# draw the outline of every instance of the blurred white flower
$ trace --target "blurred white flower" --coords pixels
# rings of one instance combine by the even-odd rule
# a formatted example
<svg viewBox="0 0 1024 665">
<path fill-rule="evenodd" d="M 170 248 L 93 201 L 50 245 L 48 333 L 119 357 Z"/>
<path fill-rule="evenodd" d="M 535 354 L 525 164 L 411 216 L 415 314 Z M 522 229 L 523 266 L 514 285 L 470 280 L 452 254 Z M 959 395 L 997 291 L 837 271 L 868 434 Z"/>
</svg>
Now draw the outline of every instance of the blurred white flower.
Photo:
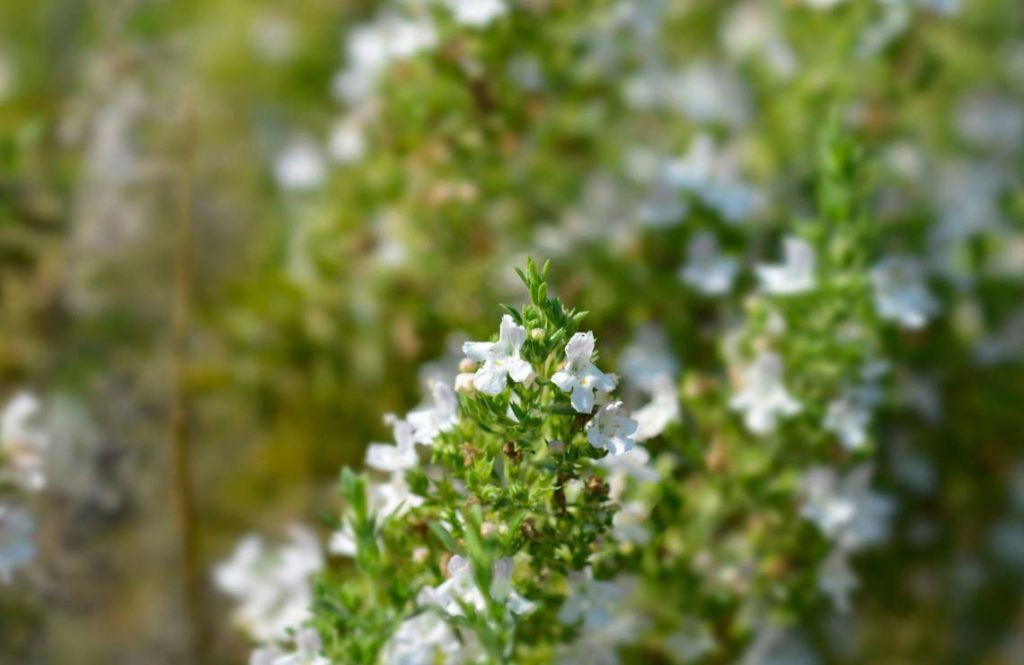
<svg viewBox="0 0 1024 665">
<path fill-rule="evenodd" d="M 778 18 L 768 5 L 752 1 L 747 1 L 735 7 L 727 14 L 720 34 L 722 43 L 727 53 L 736 58 L 755 59 L 764 63 L 773 74 L 782 78 L 790 78 L 797 70 L 797 60 L 793 49 L 784 39 Z"/>
<path fill-rule="evenodd" d="M 621 351 L 618 366 L 628 386 L 635 387 L 650 393 L 663 377 L 673 378 L 679 370 L 679 362 L 669 348 L 664 331 L 656 325 L 646 324 L 637 329 L 628 345 Z"/>
<path fill-rule="evenodd" d="M 911 258 L 891 256 L 882 260 L 871 270 L 871 277 L 875 292 L 875 308 L 881 318 L 899 323 L 903 328 L 916 329 L 923 327 L 927 321 L 938 313 L 939 303 L 927 288 L 921 264 Z"/>
<path fill-rule="evenodd" d="M 670 182 L 680 189 L 698 198 L 704 205 L 718 213 L 724 221 L 731 223 L 742 222 L 757 212 L 764 205 L 762 192 L 743 178 L 741 172 L 741 156 L 736 146 L 719 148 L 709 134 L 702 132 L 694 138 L 686 155 L 667 163 L 667 176 Z"/>
<path fill-rule="evenodd" d="M 408 18 L 389 13 L 383 13 L 370 22 L 358 25 L 349 32 L 346 41 L 347 64 L 345 68 L 335 76 L 333 86 L 336 97 L 352 104 L 360 104 L 372 97 L 379 79 L 392 63 L 412 57 L 422 51 L 432 49 L 437 43 L 437 34 L 434 25 L 426 18 Z"/>
<path fill-rule="evenodd" d="M 834 399 L 827 404 L 823 427 L 837 436 L 841 444 L 848 450 L 857 450 L 865 444 L 873 412 L 880 399 L 878 389 L 868 384 L 854 388 L 846 388 Z"/>
<path fill-rule="evenodd" d="M 477 655 L 476 650 L 463 644 L 450 624 L 435 612 L 427 610 L 403 621 L 384 646 L 381 653 L 381 662 L 385 665 L 459 665 L 473 661 Z"/>
<path fill-rule="evenodd" d="M 676 661 L 684 664 L 696 661 L 715 650 L 716 642 L 710 629 L 705 623 L 694 617 L 690 616 L 682 619 L 678 628 L 665 638 L 664 645 L 666 652 Z"/>
<path fill-rule="evenodd" d="M 818 587 L 831 601 L 835 610 L 844 614 L 850 612 L 850 595 L 859 586 L 859 581 L 849 564 L 849 553 L 841 547 L 835 547 L 819 569 L 818 578 Z"/>
<path fill-rule="evenodd" d="M 14 571 L 25 566 L 35 558 L 37 549 L 34 538 L 35 532 L 35 523 L 31 515 L 23 508 L 7 504 L 0 504 L 0 583 L 9 584 L 13 578 Z"/>
<path fill-rule="evenodd" d="M 615 402 L 600 408 L 598 412 L 586 425 L 586 434 L 589 443 L 596 448 L 608 450 L 610 455 L 620 455 L 632 449 L 635 443 L 633 437 L 637 430 L 639 424 L 627 415 L 622 407 L 622 402 Z"/>
<path fill-rule="evenodd" d="M 783 367 L 781 356 L 772 352 L 761 352 L 754 361 L 742 370 L 741 383 L 737 391 L 730 400 L 730 409 L 744 412 L 744 421 L 747 428 L 755 434 L 766 434 L 774 431 L 781 416 L 793 416 L 801 410 L 801 404 L 786 389 L 782 381 Z"/>
<path fill-rule="evenodd" d="M 365 464 L 370 467 L 381 471 L 392 472 L 402 471 L 416 466 L 419 461 L 418 453 L 415 448 L 416 441 L 412 424 L 393 415 L 387 415 L 384 420 L 392 427 L 395 444 L 377 443 L 368 444 L 365 454 Z"/>
<path fill-rule="evenodd" d="M 345 117 L 338 120 L 331 129 L 328 144 L 328 153 L 335 162 L 342 164 L 352 164 L 360 161 L 366 156 L 368 149 L 365 134 L 360 122 L 350 117 Z"/>
<path fill-rule="evenodd" d="M 679 421 L 681 413 L 678 393 L 675 381 L 669 376 L 665 374 L 659 374 L 650 389 L 652 397 L 650 402 L 633 412 L 632 417 L 637 423 L 637 429 L 633 439 L 638 442 L 645 441 L 659 435 L 671 424 Z"/>
<path fill-rule="evenodd" d="M 807 292 L 815 288 L 815 272 L 816 258 L 814 249 L 804 240 L 790 236 L 783 239 L 784 262 L 780 264 L 761 264 L 756 267 L 756 274 L 764 291 L 773 295 L 794 295 Z"/>
<path fill-rule="evenodd" d="M 416 442 L 429 446 L 439 434 L 450 430 L 458 423 L 458 397 L 449 383 L 436 379 L 428 379 L 428 386 L 431 396 L 431 404 L 420 407 L 408 413 L 406 419 L 413 429 L 413 437 Z"/>
<path fill-rule="evenodd" d="M 551 380 L 562 392 L 571 392 L 570 402 L 577 412 L 587 414 L 591 413 L 595 400 L 595 392 L 607 393 L 615 389 L 617 382 L 613 376 L 604 373 L 592 363 L 595 341 L 593 333 L 589 331 L 585 333 L 576 333 L 570 339 L 565 348 L 567 363 L 565 367 L 552 376 Z"/>
<path fill-rule="evenodd" d="M 697 62 L 690 65 L 674 77 L 663 93 L 668 96 L 669 104 L 697 123 L 706 124 L 721 123 L 734 128 L 746 125 L 749 121 L 752 114 L 752 107 L 749 90 L 743 81 L 727 67 L 709 62 Z"/>
<path fill-rule="evenodd" d="M 487 395 L 497 395 L 506 389 L 506 376 L 519 383 L 527 383 L 533 379 L 534 371 L 530 364 L 520 357 L 520 350 L 526 340 L 526 329 L 515 323 L 511 316 L 506 314 L 502 318 L 499 331 L 499 340 L 495 342 L 466 342 L 463 346 L 463 353 L 470 359 L 484 364 L 474 373 L 473 382 L 476 389 Z"/>
<path fill-rule="evenodd" d="M 450 558 L 447 568 L 450 577 L 436 587 L 424 587 L 417 596 L 417 605 L 436 607 L 451 616 L 460 616 L 464 614 L 463 605 L 471 606 L 477 611 L 484 611 L 486 602 L 473 576 L 471 563 L 461 556 L 455 555 Z M 529 614 L 537 606 L 511 589 L 511 578 L 514 568 L 512 560 L 508 558 L 503 558 L 494 563 L 489 594 L 492 599 L 505 604 L 509 611 L 514 614 Z"/>
<path fill-rule="evenodd" d="M 311 140 L 307 138 L 294 139 L 277 157 L 274 166 L 274 173 L 276 181 L 281 188 L 288 191 L 304 191 L 318 187 L 325 181 L 327 172 L 325 161 L 319 147 Z"/>
<path fill-rule="evenodd" d="M 242 540 L 229 558 L 214 569 L 213 578 L 218 589 L 233 598 L 237 604 L 233 617 L 234 621 L 257 641 L 268 642 L 285 639 L 288 630 L 302 625 L 308 618 L 312 600 L 312 576 L 323 568 L 323 556 L 316 535 L 306 527 L 294 524 L 287 527 L 288 541 L 277 545 L 268 545 L 261 536 L 251 535 Z"/>
<path fill-rule="evenodd" d="M 634 500 L 623 503 L 618 511 L 614 514 L 612 522 L 612 531 L 614 539 L 620 542 L 641 545 L 647 544 L 651 538 L 651 532 L 647 524 L 649 517 L 650 509 L 643 502 Z"/>
<path fill-rule="evenodd" d="M 331 661 L 322 655 L 322 642 L 317 630 L 310 628 L 303 628 L 296 634 L 294 649 L 285 653 L 278 653 L 268 662 L 272 665 L 331 665 Z"/>
<path fill-rule="evenodd" d="M 719 253 L 717 239 L 712 232 L 699 232 L 692 237 L 687 247 L 687 261 L 680 271 L 679 276 L 682 281 L 705 295 L 722 295 L 728 293 L 731 289 L 739 268 L 738 262 L 735 258 Z"/>
<path fill-rule="evenodd" d="M 834 469 L 819 466 L 806 472 L 802 480 L 803 502 L 801 513 L 803 517 L 816 525 L 826 537 L 847 551 L 853 551 L 882 542 L 888 535 L 890 520 L 894 511 L 892 500 L 871 490 L 872 467 L 866 463 L 849 472 L 841 478 Z"/>
<path fill-rule="evenodd" d="M 472 27 L 484 27 L 507 12 L 508 8 L 504 0 L 441 0 L 448 9 L 456 22 Z"/>
<path fill-rule="evenodd" d="M 41 406 L 38 398 L 27 392 L 20 392 L 8 401 L 0 417 L 0 480 L 7 480 L 28 491 L 37 491 L 46 486 L 45 466 L 45 454 L 50 442 L 50 436 L 40 424 Z"/>
</svg>

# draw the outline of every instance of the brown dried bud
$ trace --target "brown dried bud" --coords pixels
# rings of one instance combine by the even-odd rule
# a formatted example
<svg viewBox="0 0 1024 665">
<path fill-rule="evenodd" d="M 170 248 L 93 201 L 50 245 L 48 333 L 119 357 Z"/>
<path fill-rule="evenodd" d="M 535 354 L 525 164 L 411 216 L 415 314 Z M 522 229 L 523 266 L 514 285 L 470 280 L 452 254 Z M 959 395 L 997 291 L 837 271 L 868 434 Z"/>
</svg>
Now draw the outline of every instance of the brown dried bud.
<svg viewBox="0 0 1024 665">
<path fill-rule="evenodd" d="M 713 436 L 712 443 L 705 456 L 705 461 L 709 469 L 714 472 L 719 473 L 726 469 L 729 461 L 726 447 L 723 439 L 719 436 Z"/>
<path fill-rule="evenodd" d="M 524 520 L 521 526 L 521 530 L 523 537 L 529 540 L 535 540 L 539 535 L 533 522 L 533 520 L 528 518 L 529 519 Z"/>
<path fill-rule="evenodd" d="M 591 476 L 587 481 L 585 487 L 587 493 L 592 496 L 599 497 L 607 496 L 609 489 L 608 484 L 601 478 L 597 476 Z"/>
<path fill-rule="evenodd" d="M 459 447 L 463 457 L 463 462 L 466 467 L 470 466 L 475 462 L 479 455 L 479 450 L 472 444 L 468 442 L 465 442 Z"/>
<path fill-rule="evenodd" d="M 508 441 L 503 444 L 502 451 L 512 462 L 517 463 L 522 459 L 522 454 L 516 446 L 514 442 Z"/>
</svg>

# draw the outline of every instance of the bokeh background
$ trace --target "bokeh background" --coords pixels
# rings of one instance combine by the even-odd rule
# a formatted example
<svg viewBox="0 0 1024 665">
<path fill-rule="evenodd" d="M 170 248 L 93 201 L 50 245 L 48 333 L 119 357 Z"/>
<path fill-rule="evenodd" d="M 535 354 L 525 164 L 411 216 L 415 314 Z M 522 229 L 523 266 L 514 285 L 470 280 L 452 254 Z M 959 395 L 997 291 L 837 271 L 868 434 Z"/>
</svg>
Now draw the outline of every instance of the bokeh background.
<svg viewBox="0 0 1024 665">
<path fill-rule="evenodd" d="M 587 309 L 609 357 L 617 357 L 645 322 L 657 322 L 685 366 L 714 363 L 717 327 L 730 313 L 680 287 L 675 276 L 694 230 L 716 225 L 726 244 L 760 256 L 781 225 L 810 211 L 816 131 L 837 106 L 875 161 L 873 209 L 898 231 L 903 249 L 934 259 L 931 273 L 948 306 L 931 332 L 897 345 L 918 372 L 904 377 L 913 413 L 885 424 L 899 444 L 884 473 L 907 506 L 902 536 L 867 566 L 863 636 L 880 663 L 1024 662 L 1020 609 L 1024 526 L 1012 505 L 1011 471 L 1021 458 L 1023 318 L 1024 6 L 1012 0 L 918 3 L 879 45 L 863 44 L 865 31 L 887 16 L 875 1 L 850 0 L 835 13 L 814 11 L 797 2 L 577 2 L 523 0 L 514 21 L 487 36 L 446 36 L 436 48 L 390 67 L 375 99 L 354 101 L 342 83 L 355 27 L 406 3 L 350 0 L 4 0 L 0 5 L 0 388 L 7 394 L 26 386 L 44 397 L 54 441 L 50 488 L 38 502 L 40 559 L 18 584 L 0 588 L 0 664 L 152 664 L 184 662 L 182 643 L 190 621 L 205 625 L 207 663 L 244 663 L 247 642 L 228 625 L 229 605 L 209 584 L 209 571 L 247 531 L 274 533 L 293 520 L 323 525 L 338 503 L 333 483 L 342 464 L 359 464 L 366 442 L 387 439 L 382 413 L 407 411 L 420 400 L 421 376 L 430 362 L 450 363 L 461 334 L 477 339 L 495 327 L 498 303 L 524 299 L 511 268 L 528 256 L 554 259 L 552 281 L 562 299 Z M 696 206 L 687 225 L 663 224 L 651 210 L 663 204 L 641 146 L 682 153 L 700 131 L 735 149 L 729 198 L 752 223 L 738 231 L 727 206 Z M 195 578 L 189 581 L 175 506 L 186 493 L 193 506 Z M 175 480 L 175 445 L 192 448 L 190 488 Z M 949 237 L 929 231 L 947 217 L 961 230 Z M 979 363 L 976 348 L 985 342 L 994 360 Z M 198 614 L 185 593 L 190 585 L 202 602 Z"/>
</svg>

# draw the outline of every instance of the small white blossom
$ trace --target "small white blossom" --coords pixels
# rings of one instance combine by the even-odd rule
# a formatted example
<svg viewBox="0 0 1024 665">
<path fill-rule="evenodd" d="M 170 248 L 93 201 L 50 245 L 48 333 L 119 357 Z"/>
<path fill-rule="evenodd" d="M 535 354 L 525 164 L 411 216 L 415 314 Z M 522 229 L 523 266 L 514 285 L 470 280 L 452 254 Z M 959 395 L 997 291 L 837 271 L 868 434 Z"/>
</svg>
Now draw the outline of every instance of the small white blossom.
<svg viewBox="0 0 1024 665">
<path fill-rule="evenodd" d="M 890 499 L 871 490 L 870 483 L 872 472 L 870 465 L 862 465 L 840 478 L 834 470 L 824 467 L 812 469 L 806 473 L 802 481 L 804 501 L 801 511 L 802 516 L 816 525 L 828 538 L 847 551 L 853 551 L 881 542 L 887 537 L 890 521 L 894 508 Z"/>
<path fill-rule="evenodd" d="M 619 510 L 614 514 L 612 522 L 612 530 L 615 540 L 625 543 L 634 543 L 638 545 L 645 545 L 651 540 L 651 532 L 647 523 L 649 519 L 650 508 L 640 501 L 629 501 L 622 504 Z"/>
<path fill-rule="evenodd" d="M 328 143 L 328 151 L 332 159 L 339 164 L 351 164 L 361 161 L 367 154 L 367 142 L 362 128 L 359 122 L 351 118 L 345 117 L 336 122 L 331 131 Z"/>
<path fill-rule="evenodd" d="M 610 375 L 604 373 L 592 363 L 595 341 L 593 332 L 575 333 L 565 347 L 567 362 L 565 367 L 552 376 L 552 381 L 562 392 L 571 392 L 570 400 L 574 409 L 579 413 L 590 414 L 594 407 L 595 392 L 608 393 L 616 388 L 616 380 Z"/>
<path fill-rule="evenodd" d="M 637 430 L 639 424 L 627 415 L 622 407 L 622 402 L 614 402 L 601 408 L 593 418 L 587 423 L 586 432 L 588 441 L 593 447 L 608 450 L 610 455 L 620 455 L 632 449 L 636 445 L 633 437 Z"/>
<path fill-rule="evenodd" d="M 322 653 L 322 642 L 317 630 L 310 628 L 305 628 L 299 631 L 295 639 L 295 649 L 289 652 L 278 654 L 270 661 L 271 665 L 331 665 L 330 661 Z"/>
<path fill-rule="evenodd" d="M 778 265 L 762 264 L 756 267 L 756 273 L 764 292 L 775 295 L 793 295 L 807 292 L 815 288 L 815 269 L 816 259 L 814 249 L 803 240 L 795 237 L 788 237 L 783 240 L 784 263 Z"/>
<path fill-rule="evenodd" d="M 485 27 L 508 11 L 508 7 L 503 0 L 442 0 L 452 15 L 455 21 L 464 25 L 472 27 Z"/>
<path fill-rule="evenodd" d="M 258 641 L 269 642 L 286 638 L 287 629 L 298 627 L 308 619 L 312 598 L 312 576 L 323 568 L 323 556 L 316 535 L 307 528 L 293 524 L 288 528 L 289 541 L 270 547 L 260 536 L 250 535 L 241 541 L 228 560 L 215 568 L 213 574 L 214 581 L 219 589 L 238 602 L 233 618 L 236 623 Z"/>
<path fill-rule="evenodd" d="M 389 472 L 403 471 L 418 465 L 419 459 L 415 446 L 416 441 L 412 424 L 389 414 L 385 419 L 392 427 L 395 444 L 375 443 L 369 444 L 366 450 L 365 457 L 366 465 L 377 470 Z"/>
<path fill-rule="evenodd" d="M 793 416 L 801 410 L 801 404 L 786 389 L 782 381 L 783 366 L 781 356 L 771 352 L 762 352 L 743 372 L 741 389 L 730 399 L 730 408 L 744 413 L 744 422 L 750 431 L 757 434 L 766 434 L 774 431 L 780 416 Z"/>
<path fill-rule="evenodd" d="M 7 479 L 26 490 L 33 491 L 45 488 L 46 482 L 44 470 L 45 452 L 50 442 L 49 434 L 38 424 L 41 409 L 39 401 L 33 394 L 22 392 L 16 395 L 7 403 L 0 418 L 0 480 Z"/>
<path fill-rule="evenodd" d="M 437 586 L 423 588 L 418 595 L 417 604 L 421 606 L 433 606 L 452 616 L 460 616 L 464 613 L 463 604 L 473 607 L 478 611 L 485 610 L 486 602 L 474 579 L 470 562 L 461 556 L 455 555 L 448 561 L 449 578 Z M 504 603 L 512 614 L 529 614 L 537 606 L 511 589 L 511 578 L 514 567 L 512 560 L 507 557 L 495 562 L 492 572 L 491 587 L 488 593 L 493 600 Z"/>
<path fill-rule="evenodd" d="M 646 441 L 659 435 L 671 424 L 679 421 L 681 414 L 679 399 L 675 381 L 665 375 L 659 375 L 651 387 L 652 397 L 650 402 L 634 412 L 632 417 L 638 424 L 636 432 L 633 438 L 636 442 Z"/>
<path fill-rule="evenodd" d="M 848 558 L 848 552 L 842 548 L 836 547 L 830 554 L 822 565 L 818 577 L 818 587 L 831 601 L 838 612 L 847 613 L 850 609 L 850 595 L 859 585 L 858 578 L 850 566 Z"/>
<path fill-rule="evenodd" d="M 903 327 L 909 329 L 918 329 L 924 326 L 928 320 L 938 313 L 939 306 L 938 302 L 925 285 L 923 271 L 919 263 L 911 259 L 903 257 L 888 257 L 872 268 L 871 277 L 875 291 L 875 308 L 881 318 L 899 323 Z"/>
<path fill-rule="evenodd" d="M 621 352 L 618 365 L 623 377 L 630 386 L 649 392 L 653 391 L 655 385 L 667 377 L 670 382 L 679 370 L 679 362 L 669 348 L 664 331 L 656 325 L 647 324 L 640 327 L 634 334 L 630 342 Z"/>
<path fill-rule="evenodd" d="M 402 622 L 383 648 L 381 654 L 381 662 L 385 665 L 455 665 L 472 662 L 475 650 L 464 646 L 449 623 L 433 611 L 424 611 Z"/>
<path fill-rule="evenodd" d="M 704 295 L 723 295 L 730 291 L 737 275 L 739 267 L 738 261 L 733 257 L 719 254 L 717 238 L 711 232 L 701 232 L 694 235 L 687 247 L 687 261 L 680 271 L 679 276 L 682 281 Z"/>
<path fill-rule="evenodd" d="M 570 625 L 580 622 L 593 628 L 599 628 L 612 622 L 618 608 L 633 592 L 634 580 L 628 576 L 606 581 L 594 579 L 592 569 L 588 567 L 580 571 L 574 571 L 569 574 L 569 593 L 557 615 L 558 621 Z"/>
<path fill-rule="evenodd" d="M 857 388 L 844 390 L 839 396 L 828 403 L 823 423 L 825 429 L 836 434 L 844 448 L 851 451 L 859 449 L 865 444 L 874 408 L 878 404 L 879 396 L 877 390 L 872 386 L 862 386 Z"/>
<path fill-rule="evenodd" d="M 31 515 L 24 509 L 16 506 L 0 504 L 0 582 L 6 584 L 11 582 L 14 571 L 25 566 L 35 558 L 37 548 L 34 539 L 35 523 Z"/>
<path fill-rule="evenodd" d="M 505 314 L 502 318 L 499 331 L 499 340 L 495 342 L 466 342 L 463 346 L 463 352 L 468 358 L 484 364 L 474 373 L 473 384 L 477 390 L 488 395 L 497 395 L 506 389 L 506 376 L 519 383 L 528 383 L 534 376 L 534 371 L 530 364 L 520 357 L 520 351 L 526 339 L 526 329 L 516 324 L 510 315 Z"/>
<path fill-rule="evenodd" d="M 666 651 L 676 658 L 678 662 L 685 663 L 695 662 L 715 649 L 716 642 L 708 626 L 693 616 L 683 618 L 678 628 L 666 638 L 664 643 Z"/>
<path fill-rule="evenodd" d="M 660 477 L 656 469 L 651 465 L 649 452 L 641 446 L 637 445 L 631 449 L 619 455 L 607 455 L 594 463 L 608 472 L 609 495 L 612 500 L 619 501 L 622 497 L 626 488 L 626 482 L 629 477 L 641 482 L 656 482 Z"/>
<path fill-rule="evenodd" d="M 300 138 L 289 144 L 278 156 L 274 165 L 274 175 L 279 186 L 283 189 L 291 191 L 300 191 L 312 189 L 321 185 L 326 178 L 327 168 L 322 154 L 317 145 L 307 138 Z"/>
<path fill-rule="evenodd" d="M 452 387 L 446 382 L 436 379 L 429 379 L 428 384 L 431 395 L 432 405 L 421 407 L 407 414 L 406 419 L 413 429 L 413 437 L 416 442 L 429 446 L 438 435 L 451 430 L 458 423 L 458 398 Z"/>
</svg>

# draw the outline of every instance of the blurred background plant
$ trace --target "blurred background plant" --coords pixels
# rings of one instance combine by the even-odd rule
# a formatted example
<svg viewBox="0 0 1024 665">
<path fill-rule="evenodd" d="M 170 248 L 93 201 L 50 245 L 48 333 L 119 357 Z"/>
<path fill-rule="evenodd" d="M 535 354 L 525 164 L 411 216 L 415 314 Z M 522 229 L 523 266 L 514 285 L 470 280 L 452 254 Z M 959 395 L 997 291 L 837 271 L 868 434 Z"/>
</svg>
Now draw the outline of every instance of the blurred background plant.
<svg viewBox="0 0 1024 665">
<path fill-rule="evenodd" d="M 292 520 L 315 524 L 340 504 L 333 483 L 342 464 L 359 465 L 366 443 L 387 436 L 382 413 L 405 413 L 418 402 L 425 379 L 454 371 L 462 338 L 484 339 L 493 327 L 495 303 L 525 300 L 513 270 L 528 255 L 553 259 L 551 286 L 566 302 L 587 310 L 607 365 L 621 371 L 631 407 L 653 393 L 629 368 L 653 361 L 679 383 L 719 374 L 723 333 L 758 311 L 744 296 L 761 280 L 752 265 L 777 261 L 794 223 L 845 205 L 815 188 L 819 130 L 834 113 L 869 165 L 864 190 L 878 255 L 896 257 L 873 271 L 879 316 L 898 319 L 871 343 L 899 362 L 876 419 L 875 481 L 899 506 L 889 543 L 859 558 L 858 613 L 828 633 L 834 659 L 855 662 L 1023 662 L 1021 599 L 1024 566 L 1021 448 L 1024 246 L 1024 8 L 1012 0 L 601 1 L 508 0 L 495 15 L 475 15 L 465 2 L 398 0 L 323 2 L 6 0 L 0 7 L 0 374 L 5 397 L 29 387 L 40 396 L 49 442 L 49 484 L 33 500 L 38 562 L 0 590 L 0 663 L 190 663 L 189 640 L 203 662 L 243 662 L 249 648 L 230 628 L 230 603 L 214 593 L 212 571 L 247 531 L 283 535 Z M 190 483 L 172 473 L 181 450 L 192 450 Z M 693 442 L 714 468 L 721 450 L 700 439 Z M 174 505 L 196 545 L 184 544 Z"/>
</svg>

